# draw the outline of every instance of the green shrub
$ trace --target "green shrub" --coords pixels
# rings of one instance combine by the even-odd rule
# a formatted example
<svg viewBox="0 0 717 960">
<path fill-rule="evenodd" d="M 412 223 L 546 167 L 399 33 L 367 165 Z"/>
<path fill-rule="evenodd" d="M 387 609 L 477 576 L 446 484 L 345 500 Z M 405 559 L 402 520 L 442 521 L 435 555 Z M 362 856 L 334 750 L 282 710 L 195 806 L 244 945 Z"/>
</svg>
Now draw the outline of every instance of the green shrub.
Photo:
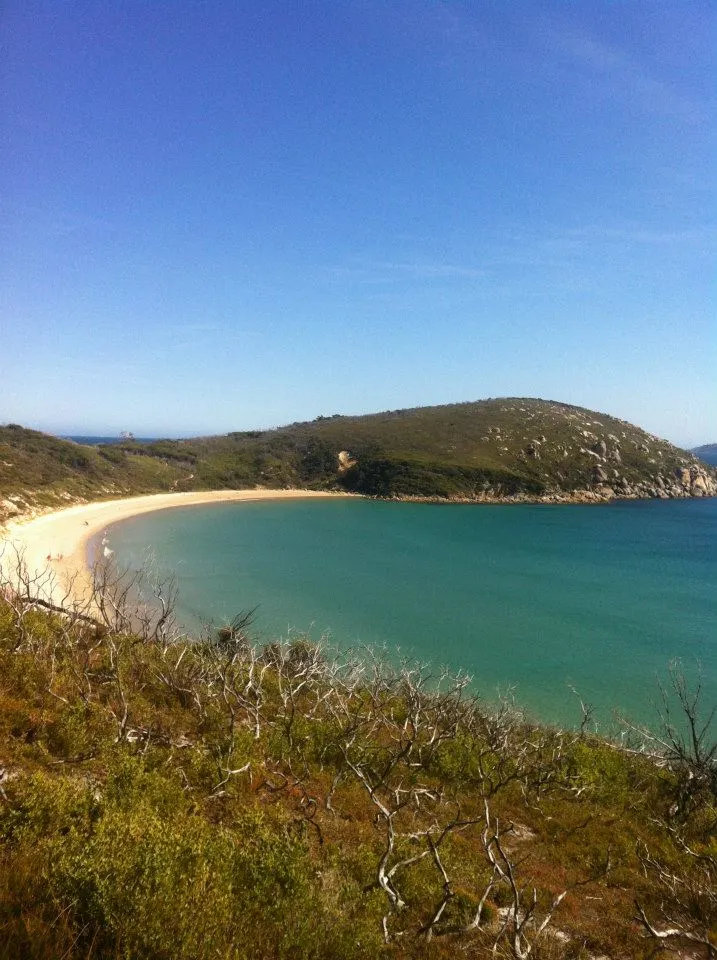
<svg viewBox="0 0 717 960">
<path fill-rule="evenodd" d="M 138 759 L 119 754 L 103 791 L 81 779 L 37 775 L 18 788 L 12 808 L 0 821 L 3 837 L 18 858 L 31 853 L 40 864 L 44 890 L 82 934 L 80 940 L 131 958 L 226 958 L 359 956 L 373 938 L 364 928 L 361 947 L 341 920 L 342 895 L 331 909 L 332 923 L 327 930 L 320 921 L 324 911 L 314 869 L 306 848 L 282 817 L 270 816 L 251 806 L 242 810 L 229 827 L 216 824 L 198 814 L 180 784 L 157 770 L 147 770 Z"/>
</svg>

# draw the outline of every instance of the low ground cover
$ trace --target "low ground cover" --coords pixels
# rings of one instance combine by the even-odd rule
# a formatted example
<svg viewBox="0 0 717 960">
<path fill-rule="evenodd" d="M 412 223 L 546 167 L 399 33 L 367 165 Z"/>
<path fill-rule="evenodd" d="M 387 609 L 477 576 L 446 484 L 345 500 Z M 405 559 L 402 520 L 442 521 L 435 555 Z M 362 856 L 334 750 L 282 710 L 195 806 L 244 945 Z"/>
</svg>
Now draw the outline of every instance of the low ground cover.
<svg viewBox="0 0 717 960">
<path fill-rule="evenodd" d="M 491 709 L 472 696 L 466 677 L 433 674 L 426 666 L 389 663 L 368 650 L 342 654 L 298 639 L 259 646 L 251 641 L 251 616 L 241 616 L 222 630 L 199 638 L 180 637 L 171 623 L 171 592 L 156 584 L 152 608 L 130 607 L 126 580 L 107 570 L 96 570 L 94 606 L 64 611 L 43 607 L 41 585 L 27 576 L 4 580 L 0 611 L 0 958 L 372 958 L 379 957 L 648 958 L 664 947 L 690 957 L 714 957 L 717 950 L 717 802 L 713 743 L 693 693 L 676 683 L 678 709 L 695 715 L 686 741 L 676 726 L 662 730 L 661 741 L 616 745 L 590 733 L 587 712 L 582 727 L 568 732 L 530 724 L 510 701 Z"/>
</svg>

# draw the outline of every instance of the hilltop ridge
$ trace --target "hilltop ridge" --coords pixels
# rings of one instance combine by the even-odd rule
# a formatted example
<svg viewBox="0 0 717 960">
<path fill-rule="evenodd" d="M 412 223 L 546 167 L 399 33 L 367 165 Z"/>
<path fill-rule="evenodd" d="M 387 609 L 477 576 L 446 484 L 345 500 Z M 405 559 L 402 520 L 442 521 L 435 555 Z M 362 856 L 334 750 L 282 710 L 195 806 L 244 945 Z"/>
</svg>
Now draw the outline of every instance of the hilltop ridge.
<svg viewBox="0 0 717 960">
<path fill-rule="evenodd" d="M 16 515 L 79 501 L 161 491 L 259 487 L 276 488 L 341 489 L 383 498 L 513 502 L 603 502 L 615 499 L 717 496 L 717 471 L 700 460 L 694 452 L 683 450 L 619 418 L 558 402 L 527 398 L 503 398 L 353 416 L 335 415 L 273 429 L 236 432 L 221 436 L 139 443 L 131 440 L 89 447 L 12 425 L 0 428 L 0 522 Z"/>
</svg>

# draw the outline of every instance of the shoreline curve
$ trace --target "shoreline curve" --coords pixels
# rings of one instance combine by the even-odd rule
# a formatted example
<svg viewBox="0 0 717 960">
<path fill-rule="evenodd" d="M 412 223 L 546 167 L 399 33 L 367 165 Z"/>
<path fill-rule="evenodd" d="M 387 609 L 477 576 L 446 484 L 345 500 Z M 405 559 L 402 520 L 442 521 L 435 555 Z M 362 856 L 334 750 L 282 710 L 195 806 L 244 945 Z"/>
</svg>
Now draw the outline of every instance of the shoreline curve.
<svg viewBox="0 0 717 960">
<path fill-rule="evenodd" d="M 90 541 L 109 526 L 130 518 L 159 511 L 217 503 L 246 502 L 266 500 L 346 498 L 355 495 L 347 493 L 293 489 L 246 489 L 181 492 L 153 494 L 113 500 L 84 503 L 32 517 L 11 521 L 0 536 L 0 568 L 5 567 L 3 579 L 10 581 L 18 556 L 22 557 L 30 575 L 41 579 L 46 598 L 56 603 L 63 600 L 84 607 L 90 582 L 90 570 L 87 553 Z"/>
</svg>

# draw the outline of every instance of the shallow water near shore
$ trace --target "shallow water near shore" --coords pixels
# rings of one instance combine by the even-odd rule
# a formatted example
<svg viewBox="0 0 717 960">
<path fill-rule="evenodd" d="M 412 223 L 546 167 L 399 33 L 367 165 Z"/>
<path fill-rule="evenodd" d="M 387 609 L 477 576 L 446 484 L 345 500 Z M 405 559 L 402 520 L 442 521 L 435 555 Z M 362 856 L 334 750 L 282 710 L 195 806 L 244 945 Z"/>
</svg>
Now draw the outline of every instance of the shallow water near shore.
<svg viewBox="0 0 717 960">
<path fill-rule="evenodd" d="M 139 566 L 149 553 L 160 572 L 175 571 L 180 589 L 180 618 L 190 629 L 208 621 L 221 625 L 241 610 L 260 605 L 254 630 L 260 640 L 286 636 L 288 631 L 308 632 L 315 640 L 327 633 L 337 645 L 386 645 L 393 656 L 403 655 L 469 672 L 484 696 L 513 687 L 518 702 L 540 720 L 565 724 L 577 723 L 581 712 L 574 690 L 594 706 L 603 729 L 609 726 L 614 709 L 640 720 L 653 720 L 658 676 L 665 680 L 669 661 L 679 657 L 693 676 L 701 663 L 705 707 L 717 702 L 717 500 L 623 502 L 607 506 L 503 506 L 433 505 L 340 499 L 328 501 L 272 501 L 204 506 L 140 516 L 111 527 L 109 541 L 119 563 Z"/>
</svg>

